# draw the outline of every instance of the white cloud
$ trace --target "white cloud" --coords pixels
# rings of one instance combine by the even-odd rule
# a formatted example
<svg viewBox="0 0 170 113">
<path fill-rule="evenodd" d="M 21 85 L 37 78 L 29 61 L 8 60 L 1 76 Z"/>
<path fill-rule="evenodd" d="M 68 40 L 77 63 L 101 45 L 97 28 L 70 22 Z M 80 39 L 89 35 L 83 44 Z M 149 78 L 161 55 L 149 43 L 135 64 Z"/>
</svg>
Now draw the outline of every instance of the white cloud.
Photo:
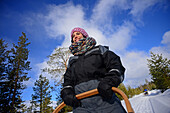
<svg viewBox="0 0 170 113">
<path fill-rule="evenodd" d="M 99 24 L 110 23 L 111 21 L 111 13 L 110 15 L 108 14 L 112 11 L 111 10 L 113 7 L 115 3 L 115 0 L 110 1 L 108 0 L 103 1 L 105 0 L 100 0 L 102 1 L 98 1 L 100 2 L 95 6 L 93 10 L 93 14 L 91 18 L 91 21 L 94 21 L 91 23 Z"/>
<path fill-rule="evenodd" d="M 147 59 L 148 57 L 146 53 L 144 52 L 127 52 L 123 57 L 122 55 L 122 60 L 124 65 L 126 69 L 126 78 L 129 79 L 139 78 L 140 79 L 144 76 L 148 76 L 149 74 L 147 66 Z"/>
<path fill-rule="evenodd" d="M 123 55 L 125 56 L 122 56 L 122 62 L 125 68 L 126 68 L 125 75 L 125 79 L 124 83 L 127 85 L 129 85 L 133 87 L 135 87 L 141 85 L 145 83 L 145 79 L 151 80 L 150 79 L 151 75 L 150 77 L 149 72 L 147 65 L 147 59 L 148 57 L 146 53 L 144 52 L 136 51 L 134 52 L 128 52 Z"/>
<path fill-rule="evenodd" d="M 130 14 L 132 14 L 135 18 L 135 19 L 139 20 L 137 19 L 141 20 L 140 19 L 143 15 L 143 14 L 149 7 L 150 9 L 152 5 L 153 6 L 161 1 L 159 0 L 134 0 L 132 3 L 132 8 L 130 12 Z"/>
<path fill-rule="evenodd" d="M 31 77 L 28 81 L 24 81 L 24 84 L 28 87 L 33 87 L 34 85 L 34 83 L 36 80 L 32 78 Z"/>
<path fill-rule="evenodd" d="M 170 60 L 170 31 L 167 31 L 163 36 L 163 38 L 161 42 L 163 45 L 161 46 L 156 47 L 152 47 L 150 51 L 156 54 L 161 54 L 164 56 L 162 57 L 169 58 Z"/>
<path fill-rule="evenodd" d="M 66 3 L 68 4 L 61 5 L 55 6 L 57 5 L 50 5 L 48 6 L 49 10 L 49 11 L 48 15 L 45 15 L 44 20 L 45 18 L 45 23 L 46 29 L 50 36 L 55 38 L 59 35 L 63 34 L 67 34 L 70 30 L 72 27 L 73 26 L 77 25 L 81 25 L 86 22 L 85 21 L 83 18 L 84 17 L 84 13 L 82 9 L 82 6 L 79 5 L 75 6 L 70 2 Z"/>
<path fill-rule="evenodd" d="M 52 79 L 52 75 L 49 74 L 45 72 L 42 73 L 42 69 L 47 68 L 49 67 L 47 63 L 47 59 L 45 60 L 43 60 L 45 61 L 36 65 L 36 66 L 38 69 L 36 76 L 37 74 L 37 79 L 41 74 L 51 81 Z"/>
<path fill-rule="evenodd" d="M 153 47 L 150 51 L 154 53 L 155 54 L 162 54 L 164 58 L 169 58 L 170 60 L 170 50 L 169 52 L 170 48 L 164 47 L 160 47 L 162 46 L 158 47 Z"/>
<path fill-rule="evenodd" d="M 161 42 L 163 44 L 170 45 L 170 31 L 168 31 L 164 34 L 163 39 Z"/>
<path fill-rule="evenodd" d="M 115 12 L 119 10 L 123 10 L 128 9 L 129 5 L 128 7 L 128 3 L 127 0 L 100 0 L 98 4 L 94 7 L 93 12 L 93 14 L 91 18 L 92 21 L 97 24 L 107 24 L 105 23 L 112 24 L 110 23 L 113 18 L 112 17 L 112 16 Z M 116 9 L 113 8 L 117 7 L 116 8 Z"/>
<path fill-rule="evenodd" d="M 111 38 L 109 38 L 107 39 L 108 43 L 108 45 L 109 45 L 111 49 L 118 51 L 123 51 L 127 48 L 131 41 L 131 39 L 134 34 L 135 29 L 136 29 L 134 25 L 132 24 L 134 23 L 129 22 L 125 22 L 122 26 L 118 27 L 118 28 L 116 32 L 112 34 Z"/>
</svg>

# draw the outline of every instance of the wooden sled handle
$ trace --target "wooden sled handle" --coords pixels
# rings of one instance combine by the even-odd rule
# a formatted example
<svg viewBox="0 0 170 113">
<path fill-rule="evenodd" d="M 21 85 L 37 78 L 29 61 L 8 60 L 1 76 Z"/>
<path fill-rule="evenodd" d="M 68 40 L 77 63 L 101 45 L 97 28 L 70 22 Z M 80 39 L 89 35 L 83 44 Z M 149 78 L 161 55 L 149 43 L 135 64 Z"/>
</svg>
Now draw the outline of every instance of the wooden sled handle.
<svg viewBox="0 0 170 113">
<path fill-rule="evenodd" d="M 117 88 L 113 87 L 112 88 L 112 89 L 114 92 L 119 94 L 120 95 L 121 95 L 125 102 L 128 113 L 134 113 L 134 111 L 127 97 L 124 92 Z M 77 99 L 81 99 L 94 95 L 98 94 L 98 90 L 96 89 L 92 90 L 76 95 Z M 58 113 L 66 104 L 65 105 L 63 101 L 53 112 L 54 113 Z"/>
</svg>

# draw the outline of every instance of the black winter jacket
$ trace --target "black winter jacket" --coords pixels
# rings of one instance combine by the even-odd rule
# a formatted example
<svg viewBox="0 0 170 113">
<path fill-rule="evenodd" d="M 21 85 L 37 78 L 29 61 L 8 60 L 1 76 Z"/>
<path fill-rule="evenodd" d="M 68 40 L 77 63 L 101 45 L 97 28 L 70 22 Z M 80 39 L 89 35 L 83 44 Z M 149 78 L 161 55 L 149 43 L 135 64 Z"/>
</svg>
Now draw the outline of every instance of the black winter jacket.
<svg viewBox="0 0 170 113">
<path fill-rule="evenodd" d="M 99 81 L 105 78 L 109 78 L 109 81 L 116 87 L 124 80 L 124 76 L 125 68 L 123 67 L 119 56 L 118 56 L 113 52 L 108 49 L 109 48 L 104 46 L 98 45 L 100 46 L 96 46 L 82 55 L 78 56 L 74 56 L 70 57 L 68 67 L 64 75 L 64 80 L 63 89 L 69 87 L 73 87 L 83 82 L 86 82 L 90 80 L 99 80 Z"/>
</svg>

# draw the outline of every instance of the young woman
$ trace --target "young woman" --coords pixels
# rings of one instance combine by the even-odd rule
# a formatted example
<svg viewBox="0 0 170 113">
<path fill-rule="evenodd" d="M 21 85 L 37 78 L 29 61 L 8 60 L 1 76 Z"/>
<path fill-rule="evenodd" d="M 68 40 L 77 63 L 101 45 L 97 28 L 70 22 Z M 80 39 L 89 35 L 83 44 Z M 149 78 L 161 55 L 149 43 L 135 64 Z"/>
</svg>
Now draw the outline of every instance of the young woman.
<svg viewBox="0 0 170 113">
<path fill-rule="evenodd" d="M 73 108 L 73 113 L 124 113 L 126 112 L 122 106 L 120 101 L 114 93 L 111 88 L 114 87 L 118 87 L 119 84 L 124 80 L 124 76 L 125 68 L 123 67 L 119 56 L 118 56 L 113 52 L 108 49 L 108 47 L 102 46 L 101 45 L 97 46 L 96 47 L 96 42 L 94 38 L 88 36 L 87 32 L 83 29 L 78 27 L 72 30 L 71 35 L 71 42 L 72 42 L 69 48 L 71 52 L 74 56 L 70 57 L 68 66 L 66 71 L 64 75 L 64 81 L 63 88 L 61 91 L 61 97 L 66 105 L 72 106 Z M 80 100 L 79 100 L 74 96 L 76 95 L 93 89 L 97 88 L 100 94 L 93 96 Z"/>
</svg>

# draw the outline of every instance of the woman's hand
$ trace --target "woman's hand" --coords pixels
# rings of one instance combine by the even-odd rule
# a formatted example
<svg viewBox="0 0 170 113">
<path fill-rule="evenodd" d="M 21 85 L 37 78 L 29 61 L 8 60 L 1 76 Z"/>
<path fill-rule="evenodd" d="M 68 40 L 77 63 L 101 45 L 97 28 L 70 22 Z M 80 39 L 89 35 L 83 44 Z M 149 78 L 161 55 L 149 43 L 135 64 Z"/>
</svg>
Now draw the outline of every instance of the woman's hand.
<svg viewBox="0 0 170 113">
<path fill-rule="evenodd" d="M 77 107 L 81 105 L 81 104 L 80 100 L 77 99 L 75 95 L 74 90 L 71 88 L 66 88 L 62 90 L 61 93 L 61 97 L 66 105 L 68 105 L 72 107 Z"/>
<path fill-rule="evenodd" d="M 120 78 L 120 77 L 119 73 L 113 72 L 109 72 L 111 73 L 106 73 L 104 79 L 103 77 L 103 81 L 102 79 L 99 84 L 97 90 L 98 88 L 99 96 L 100 94 L 103 98 L 107 99 L 111 99 L 113 95 L 112 87 L 119 87 L 117 86 L 121 83 Z"/>
<path fill-rule="evenodd" d="M 111 99 L 113 95 L 112 86 L 108 85 L 105 81 L 101 81 L 98 86 L 97 88 L 100 96 L 102 96 L 103 99 Z"/>
</svg>

